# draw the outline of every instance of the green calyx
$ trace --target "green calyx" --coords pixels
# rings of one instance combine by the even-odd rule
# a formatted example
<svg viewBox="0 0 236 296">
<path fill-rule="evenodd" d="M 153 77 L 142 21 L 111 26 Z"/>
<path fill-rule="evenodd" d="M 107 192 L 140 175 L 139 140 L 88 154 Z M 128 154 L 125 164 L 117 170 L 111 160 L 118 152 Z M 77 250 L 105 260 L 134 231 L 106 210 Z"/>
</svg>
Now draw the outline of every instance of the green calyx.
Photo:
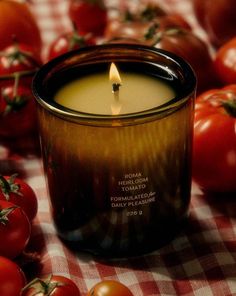
<svg viewBox="0 0 236 296">
<path fill-rule="evenodd" d="M 17 206 L 13 206 L 8 208 L 2 209 L 0 209 L 0 224 L 4 225 L 5 226 L 7 225 L 9 221 L 8 216 L 11 212 L 18 208 Z"/>
<path fill-rule="evenodd" d="M 56 288 L 63 285 L 64 284 L 54 281 L 52 281 L 52 275 L 50 275 L 45 279 L 43 280 L 39 278 L 36 278 L 26 285 L 22 290 L 22 292 L 32 288 L 35 290 L 35 293 L 31 295 L 37 295 L 48 296 L 52 295 L 52 294 Z"/>
<path fill-rule="evenodd" d="M 19 73 L 14 73 L 14 80 L 13 97 L 9 96 L 6 92 L 6 89 L 3 88 L 1 92 L 1 94 L 6 104 L 6 106 L 2 114 L 4 117 L 12 111 L 16 111 L 20 110 L 23 106 L 25 106 L 30 97 L 29 95 L 19 95 L 18 92 L 19 80 L 21 76 L 21 74 Z"/>
<path fill-rule="evenodd" d="M 10 195 L 10 193 L 14 193 L 20 196 L 22 196 L 22 193 L 20 191 L 20 187 L 16 182 L 15 184 L 15 179 L 17 175 L 18 174 L 13 174 L 8 180 L 1 175 L 0 176 L 0 189 L 8 202 Z"/>
<path fill-rule="evenodd" d="M 221 104 L 223 108 L 224 108 L 227 113 L 228 114 L 233 117 L 236 117 L 236 98 L 232 98 L 232 99 L 226 101 L 222 101 Z"/>
<path fill-rule="evenodd" d="M 153 46 L 161 41 L 164 36 L 174 36 L 178 34 L 183 34 L 186 32 L 181 28 L 173 27 L 165 29 L 166 30 L 159 30 L 160 26 L 158 23 L 153 23 L 148 29 L 144 37 L 145 40 L 153 40 Z"/>
<path fill-rule="evenodd" d="M 21 50 L 19 47 L 17 42 L 14 42 L 14 46 L 11 52 L 0 51 L 0 55 L 1 57 L 5 57 L 7 58 L 9 62 L 9 66 L 11 66 L 16 61 L 20 61 L 18 62 L 24 65 L 28 65 L 30 60 L 30 63 L 34 65 L 37 69 L 40 66 L 35 60 L 30 52 Z"/>
</svg>

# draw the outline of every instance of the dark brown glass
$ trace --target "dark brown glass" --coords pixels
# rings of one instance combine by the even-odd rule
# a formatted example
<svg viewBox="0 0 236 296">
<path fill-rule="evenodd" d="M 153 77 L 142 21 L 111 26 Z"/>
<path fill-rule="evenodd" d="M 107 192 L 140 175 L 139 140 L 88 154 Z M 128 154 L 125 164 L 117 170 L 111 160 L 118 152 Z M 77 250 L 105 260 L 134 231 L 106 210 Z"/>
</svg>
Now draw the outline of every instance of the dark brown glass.
<svg viewBox="0 0 236 296">
<path fill-rule="evenodd" d="M 188 213 L 191 184 L 191 161 L 194 99 L 196 82 L 194 74 L 188 64 L 181 59 L 166 52 L 144 46 L 113 44 L 82 49 L 63 56 L 45 65 L 35 77 L 33 87 L 38 104 L 39 121 L 41 145 L 51 204 L 52 214 L 59 236 L 71 246 L 78 250 L 84 250 L 100 256 L 129 256 L 141 254 L 153 250 L 169 241 L 180 228 Z M 112 62 L 119 63 L 126 69 L 151 75 L 164 80 L 176 90 L 176 97 L 168 103 L 144 112 L 113 116 L 81 113 L 61 106 L 54 101 L 54 95 L 59 86 L 87 72 L 97 72 Z"/>
</svg>

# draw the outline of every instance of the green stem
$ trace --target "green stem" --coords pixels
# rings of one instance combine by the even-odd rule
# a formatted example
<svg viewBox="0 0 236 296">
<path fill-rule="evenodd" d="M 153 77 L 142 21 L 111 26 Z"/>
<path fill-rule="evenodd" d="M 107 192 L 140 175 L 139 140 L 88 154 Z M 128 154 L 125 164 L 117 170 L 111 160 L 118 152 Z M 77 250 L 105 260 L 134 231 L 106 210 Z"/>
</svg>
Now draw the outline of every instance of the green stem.
<svg viewBox="0 0 236 296">
<path fill-rule="evenodd" d="M 8 216 L 11 212 L 20 207 L 17 206 L 14 206 L 0 210 L 0 223 L 5 226 L 6 226 L 9 221 Z"/>
<path fill-rule="evenodd" d="M 24 71 L 15 72 L 12 74 L 4 75 L 0 76 L 0 81 L 3 80 L 14 79 L 16 76 L 17 75 L 21 76 L 19 77 L 26 76 L 30 76 L 34 75 L 37 71 L 39 69 L 34 69 L 36 70 Z"/>
<path fill-rule="evenodd" d="M 226 112 L 231 116 L 236 118 L 236 100 L 235 98 L 227 101 L 222 101 L 221 103 Z"/>
</svg>

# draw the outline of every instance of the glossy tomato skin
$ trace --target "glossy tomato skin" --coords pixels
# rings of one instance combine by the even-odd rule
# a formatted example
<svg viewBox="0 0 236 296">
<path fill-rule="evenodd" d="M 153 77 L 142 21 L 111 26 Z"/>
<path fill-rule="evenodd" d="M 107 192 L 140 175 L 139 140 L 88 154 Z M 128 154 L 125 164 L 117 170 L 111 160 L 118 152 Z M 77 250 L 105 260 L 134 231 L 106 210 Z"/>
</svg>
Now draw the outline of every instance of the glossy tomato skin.
<svg viewBox="0 0 236 296">
<path fill-rule="evenodd" d="M 217 48 L 222 45 L 236 35 L 236 4 L 235 0 L 214 0 L 214 4 L 212 0 L 194 0 L 193 5 L 196 16 L 202 26 L 208 34 L 211 41 Z"/>
<path fill-rule="evenodd" d="M 0 256 L 0 295 L 5 296 L 16 296 L 21 295 L 21 290 L 24 286 L 26 282 L 25 276 L 23 272 L 17 264 L 10 260 L 4 257 Z"/>
<path fill-rule="evenodd" d="M 214 63 L 216 71 L 217 74 L 221 82 L 226 85 L 236 83 L 236 37 L 235 37 L 223 45 L 222 45 L 216 53 Z"/>
<path fill-rule="evenodd" d="M 87 295 L 88 296 L 134 296 L 127 286 L 117 281 L 111 280 L 103 280 L 95 285 L 95 286 L 91 288 Z"/>
<path fill-rule="evenodd" d="M 4 221 L 4 217 L 0 216 L 0 233 L 1 241 L 5 243 L 0 243 L 0 255 L 6 257 L 10 259 L 14 259 L 15 258 L 22 253 L 26 246 L 29 240 L 31 231 L 31 227 L 28 218 L 24 212 L 20 207 L 17 207 L 12 203 L 6 201 L 0 200 L 0 206 L 1 216 L 3 212 L 12 208 L 12 210 L 8 213 L 6 217 L 6 221 Z"/>
<path fill-rule="evenodd" d="M 212 59 L 205 43 L 199 38 L 191 32 L 187 30 L 181 29 L 171 29 L 163 31 L 161 38 L 153 45 L 157 48 L 163 49 L 172 52 L 186 60 L 192 67 L 196 74 L 198 82 L 198 91 L 200 92 L 214 85 L 217 79 L 215 73 Z"/>
<path fill-rule="evenodd" d="M 26 214 L 29 220 L 32 221 L 35 217 L 36 216 L 38 207 L 37 198 L 34 191 L 33 190 L 25 181 L 19 178 L 15 178 L 17 177 L 13 175 L 11 176 L 0 176 L 0 200 L 6 200 L 22 208 L 23 210 Z"/>
<path fill-rule="evenodd" d="M 212 59 L 209 52 L 207 45 L 199 38 L 190 31 L 166 21 L 163 17 L 157 27 L 155 22 L 142 22 L 118 23 L 118 21 L 114 21 L 110 24 L 106 35 L 108 39 L 112 40 L 112 42 L 119 37 L 124 41 L 127 39 L 140 44 L 140 43 L 169 51 L 185 59 L 192 67 L 196 74 L 198 81 L 198 92 L 202 91 L 210 87 L 214 86 L 217 81 Z"/>
<path fill-rule="evenodd" d="M 213 89 L 205 92 L 196 99 L 195 110 L 194 130 L 193 153 L 193 178 L 196 182 L 204 191 L 213 192 L 236 192 L 236 186 L 235 178 L 236 174 L 236 126 L 235 109 L 236 85 L 230 85 L 220 89 Z M 231 102 L 233 107 L 228 107 L 234 115 L 230 115 L 222 105 L 229 102 Z"/>
<path fill-rule="evenodd" d="M 23 291 L 21 296 L 37 296 L 35 295 L 46 296 L 48 295 L 53 296 L 80 296 L 80 292 L 78 288 L 72 280 L 63 276 L 55 275 L 53 275 L 46 278 L 39 279 L 42 280 L 45 284 L 46 282 L 46 287 L 45 292 L 43 286 L 39 285 L 39 281 L 35 280 L 34 280 L 25 287 Z M 49 295 L 48 293 L 48 289 L 51 291 Z"/>
<path fill-rule="evenodd" d="M 16 1 L 12 0 L 0 0 L 0 9 L 1 13 L 0 22 L 0 50 L 2 50 L 13 42 L 13 37 L 20 43 L 24 43 L 29 45 L 33 47 L 37 52 L 41 51 L 42 46 L 42 42 L 39 29 L 37 24 L 29 8 L 26 3 Z"/>
<path fill-rule="evenodd" d="M 94 36 L 103 36 L 108 20 L 107 14 L 107 10 L 104 4 L 103 0 L 88 1 L 82 0 L 70 0 L 69 9 L 69 14 L 70 18 L 75 25 L 79 33 L 83 35 L 91 32 Z"/>
<path fill-rule="evenodd" d="M 58 37 L 58 38 L 53 41 L 49 48 L 47 60 L 50 60 L 70 51 L 81 48 L 86 46 L 95 45 L 95 39 L 91 36 L 87 35 L 85 36 L 79 35 L 77 32 L 73 31 L 72 32 L 64 33 Z"/>
<path fill-rule="evenodd" d="M 42 62 L 40 56 L 34 52 L 34 49 L 30 46 L 26 44 L 20 43 L 15 43 L 8 46 L 1 51 L 0 56 L 0 76 L 11 74 L 17 72 L 36 70 L 42 65 Z"/>
<path fill-rule="evenodd" d="M 5 48 L 0 53 L 0 91 L 5 86 L 11 84 L 18 74 L 20 81 L 21 85 L 22 83 L 30 89 L 31 89 L 32 79 L 35 73 L 39 68 L 42 64 L 41 58 L 38 54 L 34 53 L 34 49 L 30 46 L 25 44 L 15 42 Z"/>
<path fill-rule="evenodd" d="M 37 127 L 36 112 L 36 105 L 31 90 L 28 86 L 20 85 L 17 88 L 17 96 L 15 93 L 15 84 L 14 80 L 9 82 L 5 82 L 6 86 L 1 88 L 0 101 L 0 136 L 7 138 L 16 138 L 24 135 L 29 134 L 35 131 Z"/>
</svg>

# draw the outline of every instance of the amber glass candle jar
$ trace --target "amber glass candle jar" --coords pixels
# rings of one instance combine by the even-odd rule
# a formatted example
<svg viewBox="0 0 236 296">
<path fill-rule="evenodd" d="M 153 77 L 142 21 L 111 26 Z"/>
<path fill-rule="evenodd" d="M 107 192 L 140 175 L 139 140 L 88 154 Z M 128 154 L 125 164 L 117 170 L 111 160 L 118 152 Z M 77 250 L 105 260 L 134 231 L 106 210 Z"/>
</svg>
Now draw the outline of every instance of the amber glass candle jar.
<svg viewBox="0 0 236 296">
<path fill-rule="evenodd" d="M 196 81 L 193 71 L 185 61 L 167 52 L 144 46 L 113 44 L 85 48 L 62 56 L 41 67 L 34 80 L 33 89 L 38 105 L 38 114 L 42 152 L 51 203 L 52 214 L 59 236 L 70 245 L 79 250 L 84 250 L 100 256 L 131 256 L 145 253 L 161 246 L 170 240 L 179 229 L 187 216 L 190 201 L 192 133 L 193 129 L 193 110 Z M 108 81 L 108 94 L 99 91 L 111 63 L 115 63 L 121 72 L 120 102 L 121 108 L 116 115 L 93 106 L 99 104 L 109 104 L 104 96 L 113 96 L 111 86 Z M 149 91 L 148 83 L 142 81 L 143 77 L 148 80 L 155 80 L 167 89 L 168 97 L 162 96 L 155 105 L 155 98 L 159 96 L 159 90 Z M 75 95 L 76 107 L 69 105 L 71 94 Z M 125 109 L 125 104 L 132 104 L 133 99 L 140 108 L 132 107 Z M 85 99 L 80 91 L 83 87 L 90 91 Z M 63 90 L 74 81 L 76 88 L 69 86 L 69 93 Z M 86 106 L 80 110 L 80 99 Z M 135 85 L 139 87 L 135 96 Z M 130 74 L 132 83 L 127 82 Z M 54 98 L 60 97 L 64 103 Z M 149 104 L 149 100 L 154 100 L 154 104 Z M 102 75 L 101 79 L 96 80 L 98 75 Z M 132 80 L 139 76 L 137 82 Z M 128 88 L 127 94 L 124 88 Z"/>
</svg>

